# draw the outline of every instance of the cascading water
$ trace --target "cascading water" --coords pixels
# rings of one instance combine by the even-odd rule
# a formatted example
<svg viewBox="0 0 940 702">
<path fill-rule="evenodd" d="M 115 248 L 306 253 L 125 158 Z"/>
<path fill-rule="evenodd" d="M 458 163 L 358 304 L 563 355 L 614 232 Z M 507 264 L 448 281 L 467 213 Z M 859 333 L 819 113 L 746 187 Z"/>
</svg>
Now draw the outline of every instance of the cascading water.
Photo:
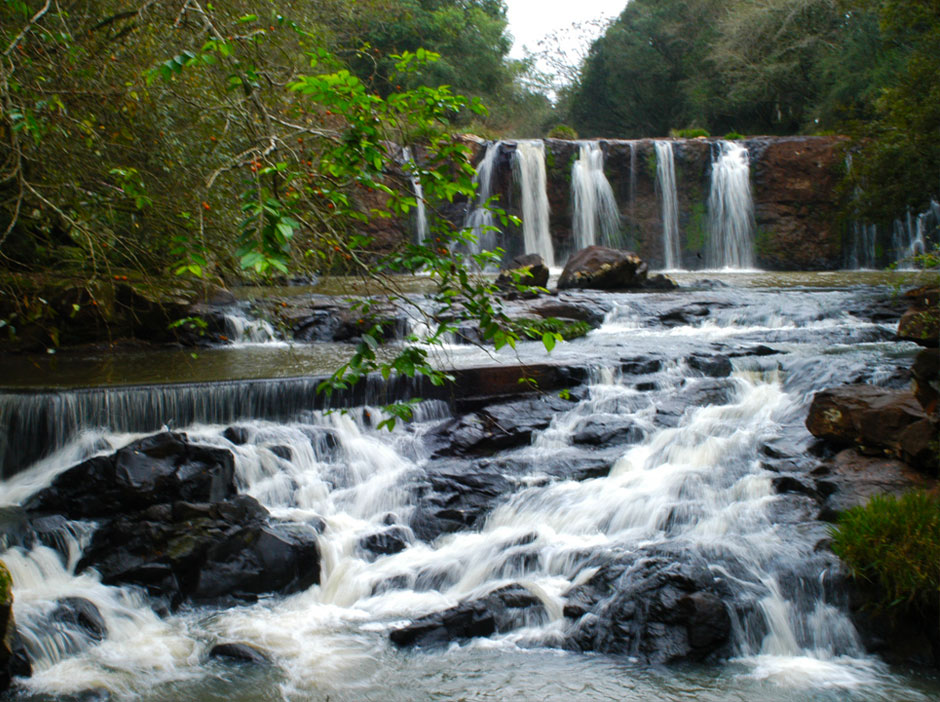
<svg viewBox="0 0 940 702">
<path fill-rule="evenodd" d="M 403 166 L 407 172 L 415 197 L 416 202 L 415 227 L 414 236 L 417 243 L 423 242 L 427 237 L 428 233 L 427 216 L 424 198 L 423 186 L 418 175 L 418 166 L 409 147 L 405 146 L 402 150 L 401 157 Z"/>
<path fill-rule="evenodd" d="M 711 188 L 708 202 L 709 216 L 709 238 L 706 248 L 706 262 L 709 268 L 749 269 L 754 267 L 753 239 L 754 223 L 754 210 L 750 186 L 748 153 L 745 147 L 735 142 L 721 141 L 715 147 L 715 154 L 713 159 Z"/>
<path fill-rule="evenodd" d="M 580 142 L 579 147 L 579 157 L 572 166 L 573 237 L 575 251 L 591 245 L 600 244 L 616 248 L 621 245 L 619 212 L 613 191 L 604 173 L 604 155 L 599 142 Z"/>
<path fill-rule="evenodd" d="M 892 235 L 892 243 L 895 253 L 898 270 L 914 270 L 918 268 L 915 262 L 915 257 L 922 255 L 928 250 L 928 240 L 940 240 L 940 204 L 932 200 L 929 209 L 915 216 L 909 211 L 905 218 L 894 220 Z"/>
<path fill-rule="evenodd" d="M 224 313 L 225 334 L 232 343 L 241 345 L 248 344 L 265 344 L 278 341 L 278 336 L 273 326 L 265 320 L 251 317 L 245 314 L 243 310 L 237 307 L 229 310 Z"/>
<path fill-rule="evenodd" d="M 777 291 L 719 288 L 700 293 L 608 296 L 612 311 L 602 326 L 582 340 L 558 346 L 558 363 L 587 360 L 595 366 L 590 382 L 574 390 L 521 446 L 484 458 L 439 457 L 435 437 L 456 441 L 445 402 L 430 403 L 411 425 L 388 433 L 373 428 L 381 414 L 372 408 L 328 415 L 311 409 L 280 420 L 241 419 L 241 443 L 228 440 L 224 423 L 185 426 L 192 442 L 232 451 L 239 489 L 262 503 L 275 518 L 320 527 L 321 583 L 303 592 L 228 608 L 185 608 L 158 616 L 138 588 L 104 585 L 94 571 L 74 572 L 94 524 L 54 521 L 44 540 L 12 546 L 0 555 L 14 575 L 16 618 L 36 670 L 18 698 L 26 702 L 103 690 L 117 701 L 211 700 L 448 699 L 477 696 L 534 702 L 547 699 L 704 701 L 740 699 L 872 702 L 896 699 L 929 702 L 937 684 L 908 680 L 862 652 L 853 629 L 829 586 L 839 567 L 825 547 L 828 526 L 814 519 L 812 497 L 774 489 L 776 478 L 795 470 L 805 477 L 818 461 L 806 452 L 812 440 L 802 423 L 811 393 L 846 377 L 892 378 L 903 362 L 879 345 L 892 331 L 848 315 L 853 292 L 799 288 Z M 663 669 L 630 661 L 669 657 L 669 645 L 656 647 L 688 583 L 707 583 L 720 597 L 731 620 L 730 663 Z M 514 600 L 505 628 L 458 646 L 403 654 L 388 643 L 388 632 L 417 617 L 509 591 Z M 54 456 L 0 485 L 0 503 L 20 503 L 67 467 L 94 454 L 105 455 L 136 437 L 105 428 L 78 437 Z M 205 661 L 209 648 L 217 642 L 245 642 L 268 652 L 272 666 L 238 668 Z M 70 598 L 83 598 L 101 614 L 101 635 L 54 613 Z M 699 369 L 702 352 L 735 358 L 729 377 L 708 377 Z M 397 550 L 373 551 L 365 545 L 393 529 L 401 540 Z M 656 600 L 642 599 L 642 584 L 673 577 Z M 708 308 L 678 326 L 664 321 L 692 304 Z M 776 354 L 753 355 L 758 342 L 780 347 Z M 507 409 L 508 420 L 525 419 L 521 406 Z M 519 347 L 525 361 L 535 352 L 536 342 Z M 488 504 L 476 517 L 466 500 Z M 718 596 L 696 591 L 698 602 Z M 606 655 L 581 656 L 584 647 Z"/>
<path fill-rule="evenodd" d="M 491 251 L 497 248 L 497 238 L 494 230 L 495 222 L 492 212 L 485 206 L 492 194 L 493 178 L 497 158 L 500 150 L 501 142 L 488 142 L 483 159 L 479 164 L 473 180 L 476 191 L 476 201 L 466 217 L 464 223 L 464 229 L 470 230 L 474 234 L 475 242 L 470 248 L 470 253 L 476 254 L 485 251 Z"/>
<path fill-rule="evenodd" d="M 513 161 L 514 176 L 520 185 L 522 204 L 522 219 L 525 253 L 539 254 L 547 267 L 555 267 L 554 251 L 549 228 L 549 206 L 546 185 L 545 150 L 543 141 L 519 141 L 517 146 Z"/>
<path fill-rule="evenodd" d="M 662 205 L 664 268 L 670 270 L 681 268 L 681 253 L 678 222 L 678 200 L 676 186 L 673 144 L 669 141 L 654 141 L 657 160 L 657 182 Z"/>
<path fill-rule="evenodd" d="M 854 270 L 874 269 L 877 265 L 877 226 L 873 224 L 868 224 L 854 219 L 850 224 L 851 240 L 846 250 L 845 265 L 847 269 Z M 851 172 L 853 165 L 853 153 L 847 153 L 845 159 L 845 165 L 847 173 Z M 855 193 L 857 198 L 861 193 L 861 188 L 856 188 Z"/>
</svg>

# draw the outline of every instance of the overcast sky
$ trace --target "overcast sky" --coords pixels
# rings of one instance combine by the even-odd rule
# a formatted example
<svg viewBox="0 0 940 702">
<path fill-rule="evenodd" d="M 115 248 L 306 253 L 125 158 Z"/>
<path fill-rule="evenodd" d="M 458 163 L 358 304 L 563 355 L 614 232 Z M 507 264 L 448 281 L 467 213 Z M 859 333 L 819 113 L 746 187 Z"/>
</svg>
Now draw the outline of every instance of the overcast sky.
<svg viewBox="0 0 940 702">
<path fill-rule="evenodd" d="M 552 32 L 570 27 L 572 23 L 605 17 L 617 17 L 627 4 L 627 0 L 506 0 L 508 11 L 509 30 L 515 40 L 511 55 L 517 58 L 523 57 L 523 46 L 527 46 L 531 51 L 536 51 L 539 40 Z"/>
</svg>

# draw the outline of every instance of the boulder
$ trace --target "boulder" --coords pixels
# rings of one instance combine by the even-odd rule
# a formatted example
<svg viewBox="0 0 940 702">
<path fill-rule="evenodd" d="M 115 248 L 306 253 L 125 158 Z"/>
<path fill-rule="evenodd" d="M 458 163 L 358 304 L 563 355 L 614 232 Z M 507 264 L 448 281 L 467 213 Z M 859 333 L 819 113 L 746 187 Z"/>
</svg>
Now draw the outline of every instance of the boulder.
<svg viewBox="0 0 940 702">
<path fill-rule="evenodd" d="M 516 285 L 545 288 L 547 285 L 550 273 L 541 256 L 537 254 L 525 254 L 515 258 L 506 266 L 502 270 L 496 280 L 496 284 L 502 291 L 517 292 Z"/>
<path fill-rule="evenodd" d="M 630 557 L 602 564 L 591 578 L 567 591 L 564 613 L 571 622 L 566 633 L 566 646 L 577 650 L 627 654 L 652 663 L 667 663 L 688 660 L 700 660 L 728 654 L 731 634 L 731 618 L 723 598 L 727 596 L 721 584 L 704 564 L 681 563 L 666 555 L 643 555 L 631 561 Z"/>
<path fill-rule="evenodd" d="M 359 542 L 359 548 L 375 556 L 393 554 L 405 550 L 412 541 L 412 535 L 410 530 L 401 526 L 393 525 L 386 529 L 363 537 Z"/>
<path fill-rule="evenodd" d="M 940 343 L 940 288 L 934 287 L 923 287 L 907 292 L 906 296 L 910 302 L 910 306 L 900 319 L 897 334 L 900 339 L 912 341 L 926 347 L 938 347 Z"/>
<path fill-rule="evenodd" d="M 273 593 L 286 594 L 303 590 L 319 581 L 319 554 L 315 530 L 304 525 L 273 520 L 253 497 L 240 496 L 218 503 L 197 503 L 179 502 L 151 506 L 142 512 L 120 516 L 98 528 L 77 566 L 77 573 L 89 568 L 97 569 L 105 584 L 134 584 L 144 587 L 151 595 L 165 598 L 173 608 L 185 601 L 213 604 L 222 604 L 239 600 L 251 601 L 261 594 Z"/>
<path fill-rule="evenodd" d="M 33 495 L 25 504 L 27 511 L 58 513 L 71 519 L 110 518 L 117 512 L 132 512 L 152 505 L 174 501 L 213 502 L 229 498 L 236 493 L 234 478 L 234 459 L 231 452 L 225 449 L 190 444 L 185 434 L 164 432 L 135 441 L 109 456 L 99 456 L 80 463 L 59 475 L 50 486 Z"/>
<path fill-rule="evenodd" d="M 817 493 L 824 498 L 819 517 L 827 521 L 835 521 L 842 512 L 857 506 L 863 506 L 874 496 L 880 494 L 891 494 L 898 496 L 915 488 L 930 489 L 937 483 L 897 459 L 880 456 L 865 456 L 850 447 L 840 452 L 811 471 Z"/>
<path fill-rule="evenodd" d="M 919 352 L 915 358 L 911 371 L 913 382 L 913 392 L 915 397 L 927 414 L 938 414 L 938 399 L 940 399 L 940 349 L 926 348 Z"/>
<path fill-rule="evenodd" d="M 568 261 L 559 279 L 558 289 L 577 288 L 587 288 L 609 290 L 639 288 L 646 281 L 648 265 L 634 253 L 593 245 L 577 251 Z"/>
<path fill-rule="evenodd" d="M 892 390 L 866 385 L 845 385 L 817 392 L 812 401 L 806 421 L 806 426 L 813 435 L 842 446 L 883 447 L 894 445 L 897 436 L 908 426 L 925 418 L 923 411 L 910 392 Z"/>
<path fill-rule="evenodd" d="M 595 328 L 601 325 L 611 308 L 609 301 L 603 300 L 598 300 L 566 294 L 560 294 L 555 297 L 545 298 L 529 305 L 528 310 L 533 313 L 543 318 L 559 318 L 572 319 L 586 322 Z"/>
<path fill-rule="evenodd" d="M 221 659 L 237 663 L 261 665 L 267 665 L 271 663 L 271 657 L 260 649 L 250 644 L 244 643 L 223 643 L 213 646 L 210 650 L 208 656 L 211 659 Z"/>
</svg>

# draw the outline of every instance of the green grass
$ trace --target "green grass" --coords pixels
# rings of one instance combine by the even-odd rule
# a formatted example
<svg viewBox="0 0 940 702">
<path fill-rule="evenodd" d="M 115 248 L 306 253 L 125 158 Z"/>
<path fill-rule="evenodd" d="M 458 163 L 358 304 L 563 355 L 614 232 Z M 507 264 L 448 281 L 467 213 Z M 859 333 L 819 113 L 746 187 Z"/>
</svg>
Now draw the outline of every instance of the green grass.
<svg viewBox="0 0 940 702">
<path fill-rule="evenodd" d="M 875 605 L 879 610 L 899 605 L 934 607 L 940 595 L 940 497 L 920 490 L 908 492 L 899 498 L 889 495 L 874 496 L 867 505 L 850 509 L 842 514 L 833 530 L 832 549 L 848 566 L 854 576 L 872 583 L 882 595 Z"/>
</svg>

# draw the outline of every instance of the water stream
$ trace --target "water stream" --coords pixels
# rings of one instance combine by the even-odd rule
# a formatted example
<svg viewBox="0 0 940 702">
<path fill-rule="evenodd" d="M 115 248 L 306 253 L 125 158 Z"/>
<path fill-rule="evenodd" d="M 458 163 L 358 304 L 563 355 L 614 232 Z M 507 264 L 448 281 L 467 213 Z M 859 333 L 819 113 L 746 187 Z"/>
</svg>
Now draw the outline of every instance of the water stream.
<svg viewBox="0 0 940 702">
<path fill-rule="evenodd" d="M 513 161 L 514 176 L 521 189 L 522 209 L 522 219 L 525 253 L 540 255 L 547 267 L 555 267 L 555 256 L 549 226 L 549 207 L 546 184 L 545 150 L 543 141 L 538 140 L 518 142 Z"/>
<path fill-rule="evenodd" d="M 599 142 L 580 142 L 579 147 L 579 156 L 572 166 L 571 181 L 573 216 L 572 227 L 575 251 L 591 245 L 602 245 L 620 249 L 620 234 L 619 211 L 613 192 L 604 172 L 604 154 Z"/>
<path fill-rule="evenodd" d="M 33 702 L 94 689 L 107 689 L 115 700 L 412 700 L 417 699 L 622 700 L 925 701 L 940 695 L 940 680 L 888 667 L 863 651 L 837 594 L 826 586 L 839 564 L 820 544 L 827 536 L 808 496 L 775 492 L 770 455 L 804 472 L 814 465 L 803 420 L 814 390 L 851 379 L 894 384 L 917 347 L 891 341 L 892 329 L 852 315 L 873 288 L 829 285 L 826 276 L 805 276 L 791 287 L 709 286 L 681 292 L 602 296 L 610 311 L 600 329 L 556 349 L 555 362 L 589 364 L 592 377 L 531 441 L 484 459 L 434 459 L 428 439 L 451 412 L 444 402 L 429 402 L 413 422 L 390 433 L 374 429 L 376 409 L 327 414 L 298 391 L 295 406 L 277 416 L 247 405 L 237 412 L 248 441 L 235 446 L 222 433 L 234 416 L 207 417 L 183 427 L 194 441 L 233 451 L 240 490 L 255 497 L 277 517 L 302 523 L 321 522 L 322 583 L 304 592 L 222 610 L 192 607 L 158 617 L 138 590 L 102 585 L 93 572 L 73 572 L 92 528 L 87 522 L 66 523 L 56 533 L 56 547 L 11 548 L 1 555 L 14 576 L 16 615 L 36 670 L 18 699 Z M 570 591 L 610 568 L 622 568 L 625 585 L 643 564 L 663 560 L 701 569 L 720 582 L 730 606 L 734 635 L 727 663 L 649 666 L 633 651 L 584 654 L 570 647 L 571 622 L 563 615 Z M 506 631 L 442 649 L 400 650 L 388 643 L 388 631 L 414 618 L 508 586 L 519 585 L 540 600 L 543 609 Z M 443 471 L 496 475 L 509 486 L 475 526 L 422 541 L 417 525 L 429 479 Z M 110 453 L 139 435 L 118 423 L 150 401 L 144 392 L 65 443 L 56 453 L 0 484 L 0 504 L 18 504 L 64 469 L 90 455 Z M 96 604 L 110 633 L 98 643 L 65 622 L 49 623 L 57 601 L 78 596 Z M 208 648 L 220 641 L 246 641 L 270 653 L 275 663 L 265 667 L 234 667 L 206 659 Z M 362 540 L 393 523 L 406 529 L 410 544 L 398 553 L 377 555 L 361 548 Z M 612 590 L 591 630 L 602 637 L 615 630 L 623 603 Z M 732 357 L 729 377 L 707 377 L 693 359 L 713 355 Z M 520 343 L 521 360 L 545 360 L 539 344 Z M 479 363 L 483 351 L 470 349 L 455 363 Z M 326 430 L 335 438 L 329 445 L 310 439 Z M 216 398 L 219 408 L 240 402 L 235 395 Z M 217 388 L 190 391 L 207 403 Z M 774 347 L 770 354 L 751 353 L 757 343 Z M 517 360 L 499 352 L 489 362 Z"/>
<path fill-rule="evenodd" d="M 657 184 L 659 189 L 662 206 L 664 269 L 671 270 L 681 268 L 681 252 L 678 223 L 678 200 L 676 187 L 675 168 L 672 141 L 654 141 L 657 160 Z"/>
<path fill-rule="evenodd" d="M 706 262 L 709 268 L 720 269 L 746 269 L 754 267 L 753 239 L 754 235 L 754 208 L 749 179 L 749 159 L 747 149 L 736 142 L 720 141 L 714 146 L 715 152 L 712 165 L 712 183 L 708 202 L 709 218 L 709 238 L 706 248 Z"/>
</svg>

